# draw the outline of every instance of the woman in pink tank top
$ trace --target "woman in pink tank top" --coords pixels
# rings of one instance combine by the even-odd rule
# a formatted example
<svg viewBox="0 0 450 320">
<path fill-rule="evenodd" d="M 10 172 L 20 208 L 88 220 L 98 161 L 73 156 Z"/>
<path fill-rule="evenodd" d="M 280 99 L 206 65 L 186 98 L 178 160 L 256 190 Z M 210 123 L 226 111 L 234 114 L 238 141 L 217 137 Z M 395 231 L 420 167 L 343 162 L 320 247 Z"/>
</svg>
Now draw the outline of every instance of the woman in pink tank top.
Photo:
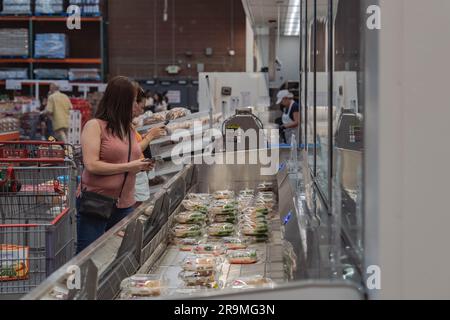
<svg viewBox="0 0 450 320">
<path fill-rule="evenodd" d="M 82 189 L 104 195 L 113 198 L 119 198 L 117 208 L 109 220 L 100 220 L 78 211 L 77 218 L 77 254 L 83 250 L 113 226 L 133 211 L 136 174 L 142 171 L 152 170 L 153 164 L 148 162 L 143 162 L 141 158 L 142 150 L 135 138 L 136 133 L 132 127 L 132 111 L 136 101 L 137 91 L 131 80 L 125 77 L 115 77 L 109 82 L 94 119 L 88 122 L 83 129 L 81 141 L 83 154 L 84 170 L 82 176 Z M 131 152 L 130 161 L 128 161 L 128 152 L 131 143 Z M 126 172 L 128 174 L 124 183 Z"/>
</svg>

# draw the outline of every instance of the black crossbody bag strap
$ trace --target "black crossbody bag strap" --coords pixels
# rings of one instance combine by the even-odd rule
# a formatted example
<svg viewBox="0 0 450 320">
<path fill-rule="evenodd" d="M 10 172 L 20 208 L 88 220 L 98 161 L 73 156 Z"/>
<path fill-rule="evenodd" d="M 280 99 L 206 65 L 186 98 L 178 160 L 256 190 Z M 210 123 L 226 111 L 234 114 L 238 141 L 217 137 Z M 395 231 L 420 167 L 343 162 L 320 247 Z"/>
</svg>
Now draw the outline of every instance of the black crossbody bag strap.
<svg viewBox="0 0 450 320">
<path fill-rule="evenodd" d="M 131 159 L 132 142 L 131 137 L 131 129 L 130 127 L 128 137 L 129 141 L 128 146 L 129 144 L 128 153 L 128 160 L 127 162 L 129 163 Z M 127 178 L 129 174 L 129 172 L 127 172 L 124 174 L 124 178 L 121 189 L 119 196 L 118 201 L 119 202 L 122 195 L 123 191 Z"/>
</svg>

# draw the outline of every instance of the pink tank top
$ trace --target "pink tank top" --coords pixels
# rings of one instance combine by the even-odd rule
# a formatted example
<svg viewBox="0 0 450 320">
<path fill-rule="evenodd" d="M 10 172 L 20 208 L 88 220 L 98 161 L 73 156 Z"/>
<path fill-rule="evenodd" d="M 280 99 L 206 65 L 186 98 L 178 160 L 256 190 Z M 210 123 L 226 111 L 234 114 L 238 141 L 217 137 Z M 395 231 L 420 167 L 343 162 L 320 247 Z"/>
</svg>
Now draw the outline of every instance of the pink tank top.
<svg viewBox="0 0 450 320">
<path fill-rule="evenodd" d="M 128 136 L 124 141 L 114 135 L 106 128 L 107 124 L 105 121 L 97 119 L 101 129 L 101 137 L 100 160 L 108 163 L 119 164 L 128 162 Z M 120 174 L 105 176 L 92 174 L 85 169 L 82 176 L 83 189 L 104 195 L 114 198 L 119 198 L 121 187 L 123 183 L 124 173 Z M 132 207 L 135 203 L 135 186 L 136 174 L 129 173 L 127 178 L 120 198 L 118 204 L 118 208 L 127 208 Z M 132 143 L 131 156 L 130 161 L 132 161 L 140 159 L 142 151 L 135 138 L 135 133 L 132 132 L 131 139 Z"/>
</svg>

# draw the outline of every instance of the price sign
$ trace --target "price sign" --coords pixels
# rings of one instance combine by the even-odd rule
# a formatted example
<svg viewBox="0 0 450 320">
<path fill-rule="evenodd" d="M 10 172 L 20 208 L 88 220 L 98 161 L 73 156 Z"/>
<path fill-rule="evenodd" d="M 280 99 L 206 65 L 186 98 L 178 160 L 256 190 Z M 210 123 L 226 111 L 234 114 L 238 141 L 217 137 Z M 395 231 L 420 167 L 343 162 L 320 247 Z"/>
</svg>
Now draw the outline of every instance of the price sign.
<svg viewBox="0 0 450 320">
<path fill-rule="evenodd" d="M 5 83 L 6 90 L 20 90 L 22 89 L 22 85 L 21 81 L 15 80 L 6 80 L 6 85 Z"/>
</svg>

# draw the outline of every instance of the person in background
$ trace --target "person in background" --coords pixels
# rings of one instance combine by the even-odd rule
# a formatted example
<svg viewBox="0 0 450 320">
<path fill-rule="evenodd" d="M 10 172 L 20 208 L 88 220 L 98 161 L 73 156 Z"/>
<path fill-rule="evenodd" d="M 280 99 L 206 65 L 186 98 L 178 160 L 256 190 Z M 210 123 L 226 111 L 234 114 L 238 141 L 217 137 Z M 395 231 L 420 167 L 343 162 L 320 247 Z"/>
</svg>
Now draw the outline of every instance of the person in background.
<svg viewBox="0 0 450 320">
<path fill-rule="evenodd" d="M 276 105 L 277 103 L 281 106 L 283 112 L 282 119 L 281 117 L 282 123 L 279 129 L 283 130 L 285 135 L 287 144 L 291 144 L 292 135 L 294 135 L 298 144 L 299 134 L 300 115 L 300 111 L 299 106 L 294 100 L 294 95 L 287 90 L 283 90 L 278 93 Z"/>
<path fill-rule="evenodd" d="M 154 111 L 155 113 L 165 111 L 167 111 L 167 103 L 164 99 L 163 95 L 159 93 L 155 93 L 153 98 L 154 100 Z"/>
<path fill-rule="evenodd" d="M 41 101 L 40 109 L 39 122 L 41 134 L 41 140 L 47 140 L 49 137 L 54 135 L 52 122 L 50 118 L 45 112 L 48 100 L 45 96 Z"/>
<path fill-rule="evenodd" d="M 146 201 L 150 198 L 150 194 L 149 179 L 147 172 L 140 172 L 136 175 L 135 192 L 135 199 L 136 201 L 135 208 L 139 207 L 142 203 Z M 154 140 L 167 133 L 164 127 L 156 127 L 151 129 L 143 136 L 136 131 L 136 138 L 141 147 L 141 151 L 144 152 L 148 148 L 150 143 Z M 134 85 L 138 93 L 137 94 L 136 102 L 133 108 L 133 118 L 135 119 L 141 115 L 144 111 L 144 107 L 146 103 L 146 96 L 144 92 L 138 83 L 134 81 Z M 142 152 L 141 159 L 145 158 Z"/>
<path fill-rule="evenodd" d="M 60 141 L 67 142 L 68 135 L 68 131 L 70 126 L 70 110 L 72 109 L 72 105 L 68 96 L 60 92 L 59 88 L 55 83 L 50 84 L 50 88 L 47 106 L 46 107 L 45 114 L 49 115 L 52 121 L 54 133 L 56 138 Z"/>
<path fill-rule="evenodd" d="M 154 101 L 152 92 L 149 90 L 148 89 L 145 93 L 145 101 L 144 112 L 151 111 L 153 112 L 154 105 Z"/>
<path fill-rule="evenodd" d="M 141 160 L 142 152 L 141 147 L 136 140 L 136 133 L 132 125 L 133 108 L 137 102 L 137 91 L 131 80 L 125 77 L 120 76 L 114 78 L 109 82 L 104 95 L 100 102 L 94 119 L 88 121 L 83 130 L 81 140 L 84 168 L 82 175 L 81 184 L 77 194 L 77 253 L 82 251 L 102 235 L 134 210 L 135 200 L 135 189 L 136 175 L 141 172 L 151 170 L 155 164 Z M 110 218 L 106 220 L 93 217 L 86 213 L 80 212 L 80 201 L 81 191 L 92 192 L 113 198 L 118 199 L 117 208 Z M 128 161 L 128 154 L 131 146 L 131 152 L 130 161 Z"/>
</svg>

